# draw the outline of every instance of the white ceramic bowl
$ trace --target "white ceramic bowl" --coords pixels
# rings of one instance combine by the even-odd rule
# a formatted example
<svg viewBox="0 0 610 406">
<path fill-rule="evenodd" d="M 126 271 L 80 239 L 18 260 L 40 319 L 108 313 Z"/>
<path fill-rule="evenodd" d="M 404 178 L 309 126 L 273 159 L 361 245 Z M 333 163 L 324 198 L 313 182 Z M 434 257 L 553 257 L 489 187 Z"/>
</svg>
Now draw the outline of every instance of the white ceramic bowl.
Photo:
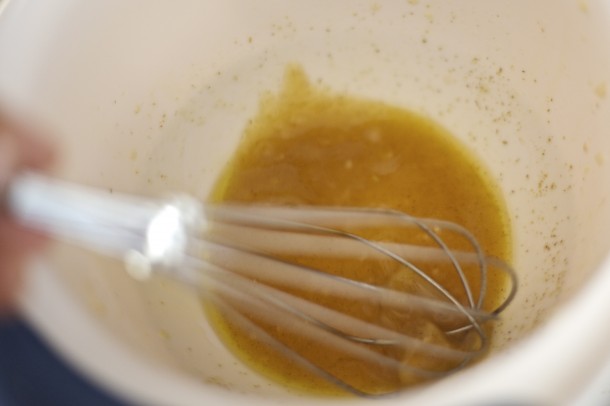
<svg viewBox="0 0 610 406">
<path fill-rule="evenodd" d="M 59 136 L 63 151 L 60 174 L 67 178 L 115 190 L 144 193 L 180 190 L 205 198 L 216 175 L 233 150 L 248 118 L 256 112 L 260 92 L 277 89 L 287 63 L 300 63 L 309 75 L 335 89 L 400 105 L 430 115 L 471 146 L 502 185 L 512 217 L 515 239 L 515 265 L 521 281 L 518 296 L 503 318 L 491 358 L 436 384 L 378 402 L 390 404 L 471 405 L 518 401 L 555 405 L 576 397 L 597 372 L 610 353 L 610 324 L 604 319 L 610 304 L 610 266 L 608 262 L 610 213 L 610 3 L 601 0 L 395 1 L 318 0 L 302 1 L 183 0 L 170 2 L 145 0 L 91 2 L 60 0 L 42 2 L 3 0 L 0 18 L 0 100 L 47 124 Z M 65 358 L 120 396 L 137 403 L 170 405 L 243 404 L 322 404 L 328 401 L 295 398 L 235 363 L 207 327 L 197 299 L 182 287 L 159 281 L 139 285 L 124 274 L 119 265 L 58 244 L 49 258 L 33 268 L 23 303 L 25 314 Z"/>
</svg>

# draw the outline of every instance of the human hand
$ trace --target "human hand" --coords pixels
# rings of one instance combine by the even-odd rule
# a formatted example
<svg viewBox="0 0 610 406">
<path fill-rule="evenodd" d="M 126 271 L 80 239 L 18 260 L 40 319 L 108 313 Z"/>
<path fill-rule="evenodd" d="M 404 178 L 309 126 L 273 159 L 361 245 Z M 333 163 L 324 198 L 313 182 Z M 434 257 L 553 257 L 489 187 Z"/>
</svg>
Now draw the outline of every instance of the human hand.
<svg viewBox="0 0 610 406">
<path fill-rule="evenodd" d="M 8 214 L 2 206 L 2 198 L 14 174 L 23 169 L 28 168 L 39 170 L 48 169 L 52 162 L 54 153 L 52 145 L 33 131 L 10 117 L 3 115 L 0 111 L 0 316 L 7 314 L 13 309 L 22 279 L 22 270 L 29 256 L 34 252 L 40 249 L 46 238 L 16 223 Z"/>
</svg>

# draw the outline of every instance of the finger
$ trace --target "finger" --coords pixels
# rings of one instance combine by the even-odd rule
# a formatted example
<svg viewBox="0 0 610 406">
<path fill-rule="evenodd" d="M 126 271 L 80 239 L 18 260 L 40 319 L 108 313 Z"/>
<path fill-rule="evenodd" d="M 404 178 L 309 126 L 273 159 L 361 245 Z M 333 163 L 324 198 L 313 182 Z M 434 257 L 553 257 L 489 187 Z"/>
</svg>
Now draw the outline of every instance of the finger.
<svg viewBox="0 0 610 406">
<path fill-rule="evenodd" d="M 32 252 L 39 249 L 44 243 L 44 238 L 34 233 L 27 231 L 17 224 L 5 217 L 0 217 L 0 224 L 0 314 L 10 312 L 10 311 L 22 284 L 22 271 L 29 256 Z"/>
<path fill-rule="evenodd" d="M 11 128 L 0 128 L 0 138 L 4 139 L 5 144 L 12 144 L 13 151 L 17 153 L 19 167 L 30 167 L 36 169 L 45 169 L 49 167 L 53 161 L 55 156 L 55 150 L 50 139 L 42 137 L 38 133 L 24 127 L 16 128 L 14 126 Z"/>
</svg>

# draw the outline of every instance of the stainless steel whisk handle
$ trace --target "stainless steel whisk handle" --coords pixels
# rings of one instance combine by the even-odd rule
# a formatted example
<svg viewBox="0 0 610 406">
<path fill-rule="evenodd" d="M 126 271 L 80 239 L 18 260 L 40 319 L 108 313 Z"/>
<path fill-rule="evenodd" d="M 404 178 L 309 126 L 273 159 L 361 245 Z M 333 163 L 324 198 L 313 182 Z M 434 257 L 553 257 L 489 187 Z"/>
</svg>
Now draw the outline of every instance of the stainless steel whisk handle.
<svg viewBox="0 0 610 406">
<path fill-rule="evenodd" d="M 36 173 L 27 172 L 18 175 L 11 183 L 6 198 L 6 202 L 11 215 L 24 225 L 43 232 L 53 237 L 124 261 L 130 274 L 139 279 L 147 278 L 155 269 L 176 267 L 184 260 L 189 237 L 195 227 L 199 227 L 203 221 L 202 205 L 193 198 L 183 196 L 166 200 L 149 199 L 137 196 L 113 193 L 100 189 L 63 181 Z"/>
</svg>

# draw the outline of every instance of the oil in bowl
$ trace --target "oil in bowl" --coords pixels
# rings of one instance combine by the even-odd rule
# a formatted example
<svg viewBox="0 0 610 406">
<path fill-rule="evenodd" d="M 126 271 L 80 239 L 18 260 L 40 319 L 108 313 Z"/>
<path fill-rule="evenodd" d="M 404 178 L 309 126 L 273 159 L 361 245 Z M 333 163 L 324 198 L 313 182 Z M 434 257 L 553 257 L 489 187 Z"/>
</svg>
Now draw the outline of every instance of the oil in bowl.
<svg viewBox="0 0 610 406">
<path fill-rule="evenodd" d="M 404 109 L 377 102 L 335 93 L 321 86 L 311 84 L 302 69 L 292 65 L 286 71 L 283 87 L 277 94 L 267 94 L 261 101 L 258 115 L 249 122 L 240 146 L 217 182 L 210 199 L 212 203 L 266 204 L 294 206 L 330 206 L 378 208 L 396 210 L 418 217 L 440 219 L 457 223 L 471 232 L 488 255 L 510 263 L 512 244 L 509 216 L 499 188 L 488 174 L 482 162 L 446 130 L 429 119 Z M 436 375 L 441 376 L 445 370 L 460 367 L 459 362 L 433 357 L 426 357 L 400 349 L 386 347 L 374 350 L 397 359 L 409 368 L 398 368 L 368 359 L 356 359 L 338 346 L 312 340 L 300 334 L 298 328 L 291 329 L 246 312 L 249 328 L 210 302 L 204 302 L 206 311 L 216 331 L 233 353 L 253 369 L 297 392 L 318 395 L 339 395 L 346 392 L 332 383 L 335 378 L 360 392 L 371 394 L 383 394 L 426 382 Z M 290 292 L 306 299 L 343 312 L 360 319 L 381 322 L 385 326 L 416 338 L 426 343 L 440 344 L 459 349 L 473 345 L 470 332 L 449 335 L 444 332 L 452 328 L 418 314 L 402 313 L 386 313 L 325 297 L 322 285 L 318 294 Z M 422 288 L 422 282 L 394 263 L 380 265 L 364 257 L 340 260 L 326 258 L 293 256 L 286 259 L 299 264 L 352 279 L 407 292 Z M 495 309 L 508 293 L 507 279 L 503 274 L 490 272 L 483 282 L 476 268 L 465 267 L 466 278 L 475 292 L 485 283 L 485 295 L 482 308 L 488 311 Z M 432 268 L 433 277 L 461 301 L 466 301 L 458 278 L 440 264 Z M 422 236 L 408 235 L 392 226 L 379 229 L 357 230 L 366 237 L 382 235 L 386 241 L 409 242 Z M 261 330 L 308 362 L 300 363 L 252 331 Z M 333 378 L 324 378 L 307 367 L 311 363 Z M 409 372 L 411 367 L 433 371 L 429 376 Z M 443 235 L 450 245 L 461 246 L 456 236 Z M 487 337 L 493 338 L 493 323 L 484 326 Z"/>
</svg>

